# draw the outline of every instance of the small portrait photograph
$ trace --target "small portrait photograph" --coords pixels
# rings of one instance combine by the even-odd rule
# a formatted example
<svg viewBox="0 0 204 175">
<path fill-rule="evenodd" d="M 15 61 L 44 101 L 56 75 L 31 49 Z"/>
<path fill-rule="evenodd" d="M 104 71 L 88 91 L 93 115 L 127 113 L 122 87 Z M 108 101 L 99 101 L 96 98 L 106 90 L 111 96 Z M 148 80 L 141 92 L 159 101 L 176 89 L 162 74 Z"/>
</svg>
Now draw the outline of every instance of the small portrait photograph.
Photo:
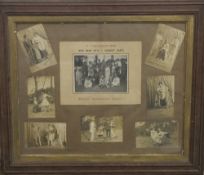
<svg viewBox="0 0 204 175">
<path fill-rule="evenodd" d="M 28 105 L 28 118 L 55 118 L 55 89 L 54 76 L 33 76 L 29 78 L 28 77 L 27 85 Z"/>
<path fill-rule="evenodd" d="M 81 141 L 84 142 L 122 142 L 123 140 L 123 117 L 121 116 L 113 116 L 103 117 L 99 117 L 88 115 L 81 117 Z"/>
<path fill-rule="evenodd" d="M 170 121 L 140 121 L 135 123 L 136 133 L 136 148 L 174 148 L 178 147 L 178 135 L 179 137 L 178 130 L 178 125 L 177 121 L 173 120 L 168 120 Z"/>
<path fill-rule="evenodd" d="M 67 144 L 66 133 L 66 123 L 62 123 L 46 122 L 27 122 L 24 124 L 25 134 L 25 144 L 26 148 L 50 148 L 63 149 L 65 148 Z"/>
<path fill-rule="evenodd" d="M 124 54 L 86 54 L 82 55 L 74 55 L 74 81 L 75 85 L 74 88 L 74 92 L 97 92 L 95 93 L 104 92 L 108 92 L 127 93 L 128 89 L 128 55 Z"/>
<path fill-rule="evenodd" d="M 162 76 L 155 76 L 147 78 L 146 94 L 147 98 L 147 107 L 149 111 L 148 112 L 156 116 L 160 115 L 161 116 L 173 116 L 174 110 L 174 96 L 175 92 L 174 88 L 175 78 L 173 75 L 166 75 Z"/>
<path fill-rule="evenodd" d="M 21 30 L 17 32 L 17 36 L 22 49 L 26 57 L 26 59 L 27 63 L 30 65 L 30 71 L 33 73 L 46 68 L 54 65 L 57 63 L 56 60 L 55 56 L 51 47 L 51 45 L 48 38 L 45 30 L 42 24 L 38 24 L 31 27 Z"/>
<path fill-rule="evenodd" d="M 185 36 L 185 32 L 179 29 L 163 24 L 159 24 L 152 47 L 148 56 L 146 60 L 146 64 L 152 66 L 156 68 L 167 72 L 171 72 L 173 65 L 178 53 Z"/>
</svg>

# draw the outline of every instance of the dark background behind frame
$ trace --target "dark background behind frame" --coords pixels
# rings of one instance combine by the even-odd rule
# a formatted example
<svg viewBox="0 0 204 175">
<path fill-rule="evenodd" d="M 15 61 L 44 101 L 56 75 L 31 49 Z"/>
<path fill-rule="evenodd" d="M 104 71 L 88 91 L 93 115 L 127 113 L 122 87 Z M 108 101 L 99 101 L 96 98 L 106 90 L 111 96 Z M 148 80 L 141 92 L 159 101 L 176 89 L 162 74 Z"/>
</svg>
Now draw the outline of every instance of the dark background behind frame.
<svg viewBox="0 0 204 175">
<path fill-rule="evenodd" d="M 36 6 L 29 7 L 24 4 L 14 2 L 1 4 L 1 10 L 3 9 L 2 15 L 11 14 L 15 13 L 22 14 L 29 12 L 33 14 L 55 14 L 60 13 L 77 14 L 96 14 L 100 13 L 107 14 L 143 14 L 145 10 L 145 14 L 172 14 L 172 12 L 176 14 L 194 14 L 196 18 L 195 52 L 194 53 L 193 95 L 192 104 L 192 123 L 191 131 L 192 135 L 191 140 L 191 155 L 190 164 L 182 166 L 180 165 L 153 165 L 140 166 L 140 168 L 135 165 L 135 168 L 129 165 L 122 165 L 129 168 L 128 169 L 124 168 L 110 168 L 110 166 L 104 166 L 104 168 L 100 168 L 102 174 L 104 172 L 112 172 L 112 174 L 120 174 L 128 171 L 129 169 L 132 173 L 142 171 L 138 174 L 143 174 L 148 171 L 155 172 L 151 174 L 163 174 L 162 170 L 165 169 L 166 174 L 172 174 L 172 172 L 176 174 L 202 174 L 202 170 L 203 166 L 202 162 L 203 138 L 203 107 L 202 109 L 203 101 L 202 81 L 203 65 L 203 1 L 180 0 L 168 2 L 166 1 L 148 1 L 137 1 L 115 2 L 105 3 L 101 2 L 85 3 L 81 2 L 77 3 L 58 3 L 58 1 L 51 1 L 54 3 L 46 3 L 49 1 L 42 3 L 34 3 Z M 8 98 L 8 77 L 6 64 L 9 61 L 5 59 L 6 55 L 2 56 L 1 62 L 4 67 L 1 67 L 1 75 L 3 75 L 1 81 L 1 93 L 3 89 L 4 94 L 1 98 L 1 104 L 5 104 L 1 106 L 1 118 L 3 124 L 1 138 L 3 138 L 3 163 L 4 169 L 8 172 L 27 172 L 30 170 L 26 167 L 20 168 L 12 168 L 9 159 L 9 148 L 7 140 L 8 136 L 9 118 L 8 106 L 4 103 L 8 104 L 7 98 Z M 49 175 L 49 172 L 56 173 L 57 169 L 51 171 L 51 167 L 46 168 L 38 167 L 38 172 L 44 168 Z M 6 41 L 3 34 L 1 35 L 4 40 L 2 41 L 1 45 L 5 46 L 2 50 L 2 54 L 6 47 L 5 45 Z M 96 167 L 92 167 L 93 173 L 100 170 Z M 68 167 L 69 171 L 72 171 L 72 167 Z M 65 7 L 64 4 L 69 4 L 69 7 Z M 7 18 L 3 18 L 5 24 Z M 115 169 L 121 171 L 116 173 Z M 17 6 L 9 6 L 9 4 L 15 5 Z M 4 124 L 8 122 L 8 126 Z M 85 168 L 80 168 L 78 169 L 82 170 Z M 42 6 L 43 3 L 46 6 Z M 139 3 L 142 6 L 138 6 Z M 5 34 L 6 30 L 4 30 Z"/>
</svg>

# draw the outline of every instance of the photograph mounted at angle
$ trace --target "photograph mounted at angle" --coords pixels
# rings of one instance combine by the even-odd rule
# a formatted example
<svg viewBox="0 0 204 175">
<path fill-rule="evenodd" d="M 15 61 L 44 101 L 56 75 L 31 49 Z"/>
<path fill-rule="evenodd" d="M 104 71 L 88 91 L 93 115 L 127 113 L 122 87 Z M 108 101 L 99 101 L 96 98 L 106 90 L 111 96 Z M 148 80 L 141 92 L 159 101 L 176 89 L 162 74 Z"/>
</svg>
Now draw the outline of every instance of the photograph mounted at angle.
<svg viewBox="0 0 204 175">
<path fill-rule="evenodd" d="M 24 53 L 26 61 L 29 65 L 30 67 L 30 71 L 33 73 L 44 69 L 57 64 L 56 60 L 55 55 L 52 48 L 46 32 L 44 27 L 42 24 L 38 24 L 31 27 L 21 30 L 17 32 L 17 37 L 21 47 Z"/>
<path fill-rule="evenodd" d="M 146 64 L 155 68 L 162 70 L 166 72 L 171 72 L 172 68 L 177 57 L 179 51 L 183 42 L 185 36 L 185 32 L 179 29 L 172 27 L 168 25 L 163 24 L 159 24 L 157 30 L 153 44 L 149 54 L 147 58 L 146 59 Z"/>
</svg>

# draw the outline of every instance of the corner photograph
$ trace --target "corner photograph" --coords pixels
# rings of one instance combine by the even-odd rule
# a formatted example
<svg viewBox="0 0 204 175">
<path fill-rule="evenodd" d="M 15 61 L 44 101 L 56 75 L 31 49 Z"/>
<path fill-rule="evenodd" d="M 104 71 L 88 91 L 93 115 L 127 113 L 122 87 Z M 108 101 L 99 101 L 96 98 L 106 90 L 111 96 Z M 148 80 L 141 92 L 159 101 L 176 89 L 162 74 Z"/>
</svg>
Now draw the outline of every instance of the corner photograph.
<svg viewBox="0 0 204 175">
<path fill-rule="evenodd" d="M 38 24 L 31 27 L 18 31 L 17 34 L 18 40 L 26 58 L 26 62 L 30 65 L 30 71 L 33 73 L 44 69 L 57 64 L 55 56 L 49 40 L 46 32 L 42 24 Z"/>
<path fill-rule="evenodd" d="M 162 70 L 166 72 L 171 72 L 173 66 L 176 58 L 183 42 L 185 34 L 185 32 L 181 30 L 170 26 L 165 24 L 159 24 L 158 27 L 152 47 L 148 56 L 146 59 L 146 64 L 155 68 Z"/>
<path fill-rule="evenodd" d="M 66 145 L 67 147 L 66 128 L 66 123 L 62 123 L 46 122 L 27 122 L 24 124 L 25 134 L 25 147 L 28 148 L 42 148 L 61 149 L 65 149 Z"/>
<path fill-rule="evenodd" d="M 136 133 L 136 148 L 173 148 L 178 147 L 178 125 L 177 121 L 173 120 L 168 120 L 170 121 L 139 121 L 135 123 Z"/>
</svg>

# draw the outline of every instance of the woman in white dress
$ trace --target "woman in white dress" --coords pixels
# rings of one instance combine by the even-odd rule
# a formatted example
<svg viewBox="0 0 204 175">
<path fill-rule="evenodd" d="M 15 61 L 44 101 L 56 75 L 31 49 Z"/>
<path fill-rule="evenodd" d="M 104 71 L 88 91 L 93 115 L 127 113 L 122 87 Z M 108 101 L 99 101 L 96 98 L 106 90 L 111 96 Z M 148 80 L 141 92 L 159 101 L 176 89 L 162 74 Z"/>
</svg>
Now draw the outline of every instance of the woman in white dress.
<svg viewBox="0 0 204 175">
<path fill-rule="evenodd" d="M 42 38 L 39 34 L 35 33 L 33 37 L 32 42 L 36 47 L 35 48 L 35 52 L 36 52 L 38 56 L 38 60 L 39 58 L 43 59 L 47 58 L 48 54 L 46 49 L 48 44 L 46 39 Z M 40 56 L 39 54 L 40 52 Z"/>
<path fill-rule="evenodd" d="M 110 80 L 110 76 L 111 72 L 110 71 L 110 67 L 108 66 L 106 66 L 105 71 L 105 79 L 106 87 L 109 87 Z"/>
<path fill-rule="evenodd" d="M 81 69 L 82 68 L 78 67 L 76 69 L 76 80 L 77 86 L 82 86 L 82 75 L 83 77 L 82 73 Z"/>
<path fill-rule="evenodd" d="M 32 137 L 34 140 L 34 144 L 37 146 L 42 146 L 41 139 L 40 131 L 40 127 L 33 125 L 31 126 L 32 130 Z"/>
<path fill-rule="evenodd" d="M 56 127 L 52 124 L 49 124 L 48 127 L 48 131 L 47 129 L 48 135 L 47 136 L 48 142 L 48 146 L 54 146 L 54 142 L 57 137 L 57 131 Z"/>
<path fill-rule="evenodd" d="M 90 134 L 90 141 L 94 141 L 95 137 L 96 129 L 96 124 L 94 119 L 93 118 L 90 122 L 89 130 Z"/>
<path fill-rule="evenodd" d="M 32 40 L 33 48 L 35 54 L 35 58 L 36 58 L 38 64 L 41 60 L 42 58 L 39 48 L 38 50 L 38 43 L 34 40 Z"/>
<path fill-rule="evenodd" d="M 160 81 L 162 82 L 159 82 L 157 89 L 158 99 L 157 98 L 158 102 L 158 107 L 168 107 L 172 105 L 173 104 L 173 100 L 171 94 L 170 96 L 170 91 L 168 87 L 166 86 L 164 82 Z"/>
</svg>

